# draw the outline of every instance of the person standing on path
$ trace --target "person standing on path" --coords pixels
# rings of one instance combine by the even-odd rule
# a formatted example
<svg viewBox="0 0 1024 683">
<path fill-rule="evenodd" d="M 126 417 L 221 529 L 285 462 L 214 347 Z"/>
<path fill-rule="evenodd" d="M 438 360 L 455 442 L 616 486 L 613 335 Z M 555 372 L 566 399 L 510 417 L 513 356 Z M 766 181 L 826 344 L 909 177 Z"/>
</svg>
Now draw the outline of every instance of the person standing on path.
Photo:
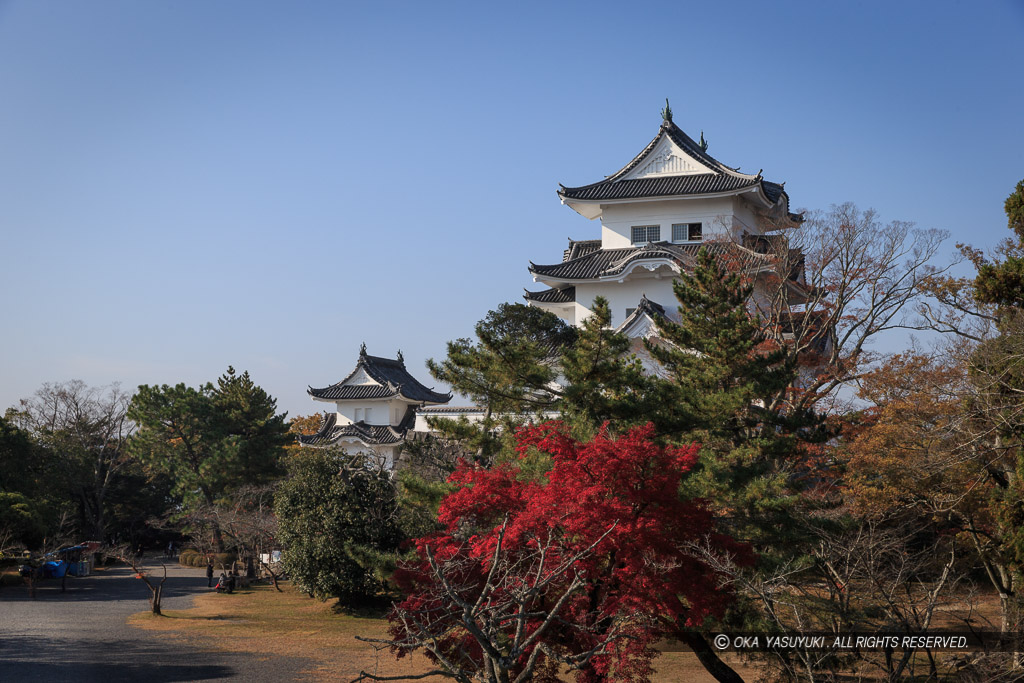
<svg viewBox="0 0 1024 683">
<path fill-rule="evenodd" d="M 214 569 L 213 565 L 212 560 L 208 560 L 208 563 L 206 569 L 206 575 L 208 579 L 208 588 L 213 586 L 213 581 Z"/>
</svg>

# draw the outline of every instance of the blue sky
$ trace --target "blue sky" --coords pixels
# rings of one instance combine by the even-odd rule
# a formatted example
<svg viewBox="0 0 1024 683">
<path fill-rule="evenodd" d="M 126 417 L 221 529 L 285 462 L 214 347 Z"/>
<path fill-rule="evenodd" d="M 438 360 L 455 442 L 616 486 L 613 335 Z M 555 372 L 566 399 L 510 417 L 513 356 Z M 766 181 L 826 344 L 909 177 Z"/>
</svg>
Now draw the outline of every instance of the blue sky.
<svg viewBox="0 0 1024 683">
<path fill-rule="evenodd" d="M 247 370 L 293 415 L 317 411 L 304 389 L 337 381 L 347 374 L 363 341 L 380 356 L 402 349 L 411 368 L 429 385 L 424 359 L 443 356 L 446 340 L 471 334 L 473 323 L 502 301 L 518 300 L 530 280 L 526 264 L 559 261 L 566 237 L 597 238 L 600 227 L 558 204 L 557 184 L 584 185 L 617 170 L 655 135 L 666 96 L 681 127 L 696 137 L 702 130 L 716 159 L 785 183 L 794 207 L 823 208 L 843 200 L 878 209 L 881 217 L 949 230 L 954 238 L 988 248 L 1007 234 L 1001 203 L 1024 174 L 1024 4 L 1015 0 L 863 2 L 637 2 L 405 3 L 170 1 L 0 2 L 0 280 L 5 302 L 0 346 L 0 410 L 49 382 L 80 378 L 90 384 L 197 383 L 214 379 L 230 365 Z"/>
</svg>

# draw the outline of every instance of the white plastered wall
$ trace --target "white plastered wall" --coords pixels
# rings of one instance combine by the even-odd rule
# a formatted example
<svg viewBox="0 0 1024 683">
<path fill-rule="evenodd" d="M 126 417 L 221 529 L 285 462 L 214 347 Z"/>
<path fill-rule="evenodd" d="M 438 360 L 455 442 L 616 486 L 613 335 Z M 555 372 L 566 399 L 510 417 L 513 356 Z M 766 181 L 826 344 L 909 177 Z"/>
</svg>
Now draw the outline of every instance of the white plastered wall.
<svg viewBox="0 0 1024 683">
<path fill-rule="evenodd" d="M 347 424 L 361 420 L 371 425 L 397 425 L 405 415 L 410 403 L 399 400 L 380 400 L 376 401 L 369 400 L 365 401 L 337 401 L 338 424 Z M 368 419 L 366 411 L 368 407 L 371 411 Z M 357 418 L 356 409 L 360 411 Z"/>
<path fill-rule="evenodd" d="M 608 300 L 612 315 L 612 327 L 617 327 L 625 320 L 626 308 L 636 308 L 641 298 L 645 293 L 648 299 L 665 307 L 667 315 L 674 318 L 677 306 L 672 287 L 674 273 L 665 266 L 655 272 L 662 274 L 660 279 L 645 276 L 631 277 L 622 282 L 614 282 L 590 283 L 578 285 L 576 290 L 578 325 L 590 314 L 594 299 L 600 295 Z"/>
<path fill-rule="evenodd" d="M 602 249 L 625 248 L 633 246 L 631 228 L 635 226 L 660 225 L 662 241 L 671 241 L 673 223 L 702 223 L 704 240 L 728 237 L 731 229 L 736 224 L 736 212 L 733 205 L 745 203 L 733 197 L 661 201 L 644 201 L 621 204 L 611 204 L 603 206 L 602 223 Z"/>
</svg>

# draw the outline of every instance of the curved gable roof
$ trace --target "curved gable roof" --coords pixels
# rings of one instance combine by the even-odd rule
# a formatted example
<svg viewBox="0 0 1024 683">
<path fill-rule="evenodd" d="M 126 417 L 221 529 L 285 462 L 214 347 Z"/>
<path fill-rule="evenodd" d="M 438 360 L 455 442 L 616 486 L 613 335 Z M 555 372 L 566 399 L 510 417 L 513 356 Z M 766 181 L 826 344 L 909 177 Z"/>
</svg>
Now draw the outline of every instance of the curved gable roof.
<svg viewBox="0 0 1024 683">
<path fill-rule="evenodd" d="M 362 348 L 356 368 L 341 381 L 327 387 L 317 388 L 309 387 L 308 392 L 312 397 L 327 400 L 354 400 L 385 399 L 400 396 L 406 400 L 423 403 L 446 403 L 452 399 L 452 393 L 441 393 L 425 386 L 413 377 L 406 369 L 403 358 L 393 359 L 368 355 Z M 347 385 L 346 383 L 361 370 L 378 384 Z"/>
<path fill-rule="evenodd" d="M 709 154 L 697 143 L 671 121 L 664 121 L 654 139 L 635 157 L 617 172 L 600 181 L 577 187 L 560 186 L 559 195 L 564 201 L 576 200 L 586 202 L 680 196 L 695 196 L 738 193 L 744 191 L 759 191 L 769 204 L 776 204 L 784 198 L 788 209 L 788 196 L 780 184 L 764 181 L 760 172 L 756 175 L 744 174 L 723 164 Z M 627 177 L 650 158 L 665 138 L 702 166 L 710 169 L 711 173 L 663 174 L 647 177 L 633 178 Z"/>
<path fill-rule="evenodd" d="M 301 435 L 297 438 L 302 445 L 311 446 L 328 446 L 336 443 L 342 439 L 354 439 L 368 446 L 392 445 L 404 440 L 415 421 L 415 411 L 414 407 L 409 407 L 401 423 L 396 426 L 367 424 L 363 421 L 341 425 L 337 424 L 337 413 L 325 414 L 316 435 Z"/>
</svg>

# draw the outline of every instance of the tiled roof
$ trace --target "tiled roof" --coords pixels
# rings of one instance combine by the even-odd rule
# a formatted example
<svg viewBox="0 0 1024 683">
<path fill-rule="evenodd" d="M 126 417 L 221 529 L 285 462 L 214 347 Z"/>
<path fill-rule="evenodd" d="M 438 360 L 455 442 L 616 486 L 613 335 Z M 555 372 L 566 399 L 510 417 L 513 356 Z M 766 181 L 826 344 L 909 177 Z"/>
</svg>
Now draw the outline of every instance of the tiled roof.
<svg viewBox="0 0 1024 683">
<path fill-rule="evenodd" d="M 564 199 L 590 200 L 594 201 L 622 199 L 713 194 L 738 191 L 759 186 L 769 201 L 776 203 L 784 196 L 788 205 L 788 197 L 782 185 L 764 180 L 759 172 L 756 176 L 741 173 L 723 164 L 706 153 L 703 148 L 672 122 L 665 121 L 652 141 L 632 160 L 616 173 L 598 182 L 578 187 L 561 187 L 558 194 Z M 628 179 L 623 179 L 650 155 L 664 137 L 668 137 L 672 142 L 710 170 L 710 173 L 675 175 Z"/>
<path fill-rule="evenodd" d="M 550 265 L 536 265 L 531 262 L 530 272 L 537 276 L 571 280 L 581 280 L 615 276 L 636 261 L 659 259 L 672 261 L 684 270 L 693 270 L 700 247 L 706 247 L 712 254 L 736 256 L 745 267 L 770 263 L 770 257 L 753 251 L 731 242 L 717 242 L 674 244 L 667 242 L 658 242 L 635 247 L 598 250 L 568 261 Z"/>
<path fill-rule="evenodd" d="M 652 315 L 665 315 L 665 309 L 662 305 L 647 298 L 646 294 L 642 294 L 641 298 L 635 311 L 635 313 L 646 313 Z"/>
<path fill-rule="evenodd" d="M 312 446 L 327 446 L 335 443 L 344 438 L 355 439 L 368 446 L 381 445 L 389 445 L 401 442 L 415 421 L 415 411 L 410 407 L 400 424 L 396 426 L 380 425 L 371 425 L 362 421 L 343 425 L 337 425 L 337 413 L 326 414 L 318 432 L 313 435 L 304 435 L 299 437 L 300 444 Z"/>
<path fill-rule="evenodd" d="M 368 355 L 363 348 L 356 367 L 344 380 L 324 388 L 309 388 L 308 393 L 315 398 L 330 400 L 359 400 L 392 398 L 399 395 L 407 400 L 418 402 L 445 403 L 451 400 L 452 394 L 438 392 L 426 387 L 418 381 L 408 372 L 402 359 L 391 359 Z M 346 381 L 356 374 L 361 368 L 370 377 L 380 385 L 345 385 Z"/>
<path fill-rule="evenodd" d="M 524 298 L 529 301 L 534 301 L 540 303 L 569 303 L 575 301 L 575 287 L 571 286 L 564 289 L 551 288 L 537 292 L 526 291 Z"/>
<path fill-rule="evenodd" d="M 485 408 L 478 406 L 431 406 L 416 410 L 417 414 L 428 417 L 456 416 L 463 415 L 470 415 L 485 412 Z M 560 415 L 558 411 L 550 410 L 543 410 L 539 414 L 550 419 L 557 419 Z M 524 412 L 526 413 L 503 413 L 508 416 L 519 415 L 527 419 L 535 417 L 538 413 Z M 412 434 L 419 434 L 417 431 Z"/>
<path fill-rule="evenodd" d="M 567 261 L 591 253 L 600 249 L 602 245 L 602 239 L 586 240 L 581 240 L 577 241 L 570 239 L 568 248 L 563 253 L 563 261 Z"/>
<path fill-rule="evenodd" d="M 761 180 L 714 174 L 697 174 L 630 179 L 612 182 L 607 180 L 591 185 L 578 188 L 565 188 L 559 193 L 567 199 L 597 200 L 626 199 L 667 196 L 712 194 L 733 191 L 755 186 Z"/>
<path fill-rule="evenodd" d="M 399 392 L 396 387 L 389 385 L 351 385 L 343 386 L 339 384 L 320 389 L 310 389 L 309 393 L 319 398 L 335 400 L 354 400 L 385 399 L 397 396 Z"/>
<path fill-rule="evenodd" d="M 422 415 L 466 414 L 481 413 L 485 411 L 484 407 L 476 406 L 430 406 L 416 410 L 417 414 Z"/>
<path fill-rule="evenodd" d="M 773 202 L 777 202 L 779 198 L 786 193 L 782 185 L 768 181 L 762 181 L 762 186 L 765 193 L 769 200 Z"/>
<path fill-rule="evenodd" d="M 665 315 L 666 311 L 662 305 L 647 298 L 643 293 L 637 306 L 616 330 L 623 331 L 628 329 L 636 320 L 645 315 L 654 318 Z"/>
</svg>

